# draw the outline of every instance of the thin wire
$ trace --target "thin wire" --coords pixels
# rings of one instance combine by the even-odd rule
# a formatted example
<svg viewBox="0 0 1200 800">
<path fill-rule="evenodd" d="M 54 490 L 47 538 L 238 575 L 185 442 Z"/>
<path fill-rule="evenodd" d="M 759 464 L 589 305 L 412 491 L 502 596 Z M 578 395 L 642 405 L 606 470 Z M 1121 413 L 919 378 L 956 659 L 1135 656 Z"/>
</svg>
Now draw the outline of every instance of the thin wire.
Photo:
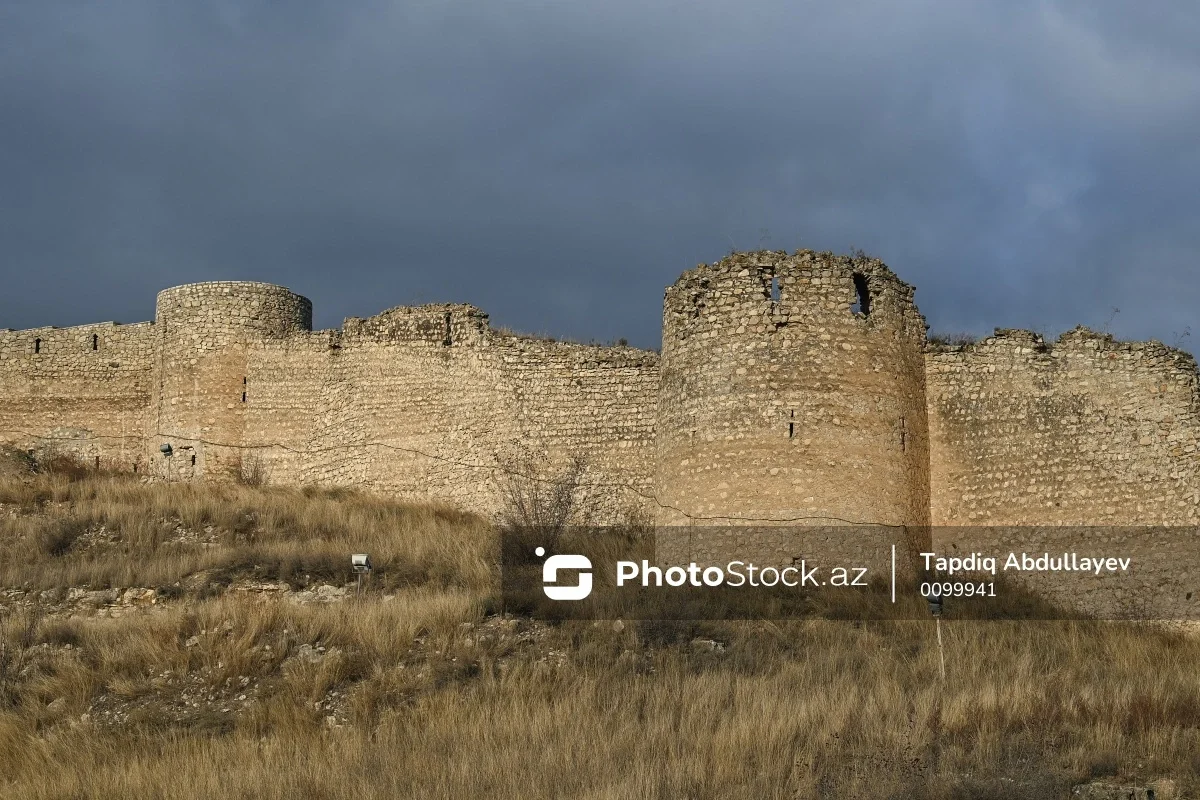
<svg viewBox="0 0 1200 800">
<path fill-rule="evenodd" d="M 299 455 L 307 455 L 354 448 L 377 447 L 420 456 L 458 467 L 504 473 L 508 475 L 536 482 L 551 483 L 556 479 L 528 474 L 501 464 L 490 465 L 474 463 L 439 455 L 413 448 L 376 441 L 344 444 L 302 449 L 279 443 L 249 445 L 218 442 L 201 438 L 159 431 L 152 436 L 196 442 L 209 446 L 241 450 L 257 450 L 276 448 Z M 819 520 L 834 521 L 849 525 L 894 528 L 899 529 L 907 526 L 875 522 L 856 521 L 829 515 L 785 517 L 707 516 L 692 514 L 678 507 L 661 501 L 656 494 L 647 494 L 631 484 L 612 482 L 599 481 L 579 483 L 580 488 L 614 488 L 623 489 L 651 502 L 663 509 L 676 512 L 691 520 L 700 521 L 729 520 L 751 522 L 799 522 Z M 86 437 L 46 436 L 16 429 L 0 429 L 0 433 L 14 434 L 44 441 L 70 441 L 83 442 L 101 439 L 134 439 L 147 437 L 98 434 Z"/>
</svg>

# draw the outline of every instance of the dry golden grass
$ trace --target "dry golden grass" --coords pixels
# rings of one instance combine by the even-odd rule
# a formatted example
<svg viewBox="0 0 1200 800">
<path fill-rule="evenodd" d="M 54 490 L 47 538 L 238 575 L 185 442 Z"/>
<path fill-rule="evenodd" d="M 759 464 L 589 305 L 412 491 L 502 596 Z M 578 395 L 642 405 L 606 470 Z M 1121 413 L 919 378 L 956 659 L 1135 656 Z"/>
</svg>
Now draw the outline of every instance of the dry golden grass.
<svg viewBox="0 0 1200 800">
<path fill-rule="evenodd" d="M 478 518 L 446 508 L 405 505 L 349 492 L 276 488 L 260 489 L 236 485 L 144 484 L 123 475 L 72 478 L 58 473 L 0 481 L 0 505 L 10 508 L 10 516 L 0 516 L 0 585 L 47 589 L 61 586 L 122 587 L 164 587 L 201 572 L 218 584 L 232 576 L 252 574 L 259 579 L 301 581 L 306 577 L 339 582 L 347 577 L 349 552 L 370 552 L 380 577 L 391 585 L 416 584 L 464 587 L 485 591 L 490 584 L 493 540 L 489 527 Z M 97 537 L 104 546 L 81 547 Z"/>
<path fill-rule="evenodd" d="M 157 586 L 178 581 L 185 590 L 171 600 L 115 618 L 48 616 L 10 606 L 0 626 L 0 798 L 368 798 L 1063 797 L 1068 786 L 1095 775 L 1172 776 L 1186 792 L 1200 788 L 1200 642 L 1154 628 L 1085 622 L 945 622 L 948 678 L 941 682 L 931 623 L 780 622 L 541 625 L 489 616 L 495 590 L 493 533 L 476 518 L 343 493 L 145 485 L 122 479 L 37 477 L 0 490 L 17 511 L 0 529 L 3 586 Z M 266 572 L 259 560 L 338 563 L 355 548 L 378 553 L 379 582 L 365 598 L 301 606 L 275 595 L 213 590 L 191 579 L 200 570 L 228 582 Z M 85 530 L 66 543 L 44 535 L 54 520 L 73 520 Z M 212 544 L 176 542 L 177 529 L 201 530 L 212 526 Z M 723 643 L 718 649 L 692 645 L 697 636 Z M 92 541 L 100 524 L 117 537 Z M 304 569 L 287 573 L 298 586 L 306 582 Z M 171 528 L 157 542 L 148 530 Z"/>
</svg>

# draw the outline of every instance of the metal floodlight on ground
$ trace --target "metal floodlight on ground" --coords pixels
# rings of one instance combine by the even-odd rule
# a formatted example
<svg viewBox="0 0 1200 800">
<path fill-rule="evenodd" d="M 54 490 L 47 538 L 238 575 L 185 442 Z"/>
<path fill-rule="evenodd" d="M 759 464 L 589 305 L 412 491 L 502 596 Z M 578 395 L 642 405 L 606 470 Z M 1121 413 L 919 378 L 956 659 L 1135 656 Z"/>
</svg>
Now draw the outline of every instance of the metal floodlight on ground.
<svg viewBox="0 0 1200 800">
<path fill-rule="evenodd" d="M 356 593 L 361 596 L 363 585 L 363 577 L 370 574 L 372 567 L 369 554 L 361 553 L 351 555 L 351 564 L 357 578 L 357 588 Z"/>
<path fill-rule="evenodd" d="M 940 617 L 943 610 L 943 598 L 940 593 L 936 592 L 938 584 L 934 583 L 927 583 L 922 587 L 927 589 L 924 595 L 928 605 L 930 613 L 935 617 Z"/>
</svg>

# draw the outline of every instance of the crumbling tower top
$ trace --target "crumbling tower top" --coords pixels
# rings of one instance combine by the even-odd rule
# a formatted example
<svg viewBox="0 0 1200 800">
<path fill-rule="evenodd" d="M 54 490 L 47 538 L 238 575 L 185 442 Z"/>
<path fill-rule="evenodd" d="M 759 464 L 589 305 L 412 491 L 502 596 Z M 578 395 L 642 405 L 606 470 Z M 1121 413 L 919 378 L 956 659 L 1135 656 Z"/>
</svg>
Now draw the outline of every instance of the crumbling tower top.
<svg viewBox="0 0 1200 800">
<path fill-rule="evenodd" d="M 283 287 L 267 283 L 246 281 L 215 281 L 181 285 L 160 291 L 156 304 L 156 322 L 172 328 L 171 334 L 178 334 L 181 330 L 194 329 L 217 344 L 228 338 L 242 339 L 248 336 L 274 338 L 312 329 L 312 304 L 308 299 Z"/>
</svg>

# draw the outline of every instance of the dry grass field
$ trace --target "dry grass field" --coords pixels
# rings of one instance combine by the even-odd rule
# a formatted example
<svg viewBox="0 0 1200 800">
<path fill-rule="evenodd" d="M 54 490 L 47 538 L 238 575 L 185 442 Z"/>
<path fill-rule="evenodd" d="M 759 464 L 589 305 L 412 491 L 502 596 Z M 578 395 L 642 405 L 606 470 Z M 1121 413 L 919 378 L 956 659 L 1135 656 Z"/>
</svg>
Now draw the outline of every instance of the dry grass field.
<svg viewBox="0 0 1200 800">
<path fill-rule="evenodd" d="M 1091 777 L 1174 778 L 1184 797 L 1200 788 L 1200 641 L 1156 628 L 1084 622 L 949 622 L 944 627 L 949 668 L 943 683 L 930 622 L 915 622 L 565 623 L 553 626 L 495 614 L 497 537 L 486 521 L 447 509 L 410 506 L 346 492 L 155 484 L 63 468 L 33 472 L 10 462 L 0 482 L 0 798 L 56 798 L 514 798 L 1057 798 Z M 362 598 L 347 588 L 349 552 L 370 551 L 377 570 Z"/>
</svg>

